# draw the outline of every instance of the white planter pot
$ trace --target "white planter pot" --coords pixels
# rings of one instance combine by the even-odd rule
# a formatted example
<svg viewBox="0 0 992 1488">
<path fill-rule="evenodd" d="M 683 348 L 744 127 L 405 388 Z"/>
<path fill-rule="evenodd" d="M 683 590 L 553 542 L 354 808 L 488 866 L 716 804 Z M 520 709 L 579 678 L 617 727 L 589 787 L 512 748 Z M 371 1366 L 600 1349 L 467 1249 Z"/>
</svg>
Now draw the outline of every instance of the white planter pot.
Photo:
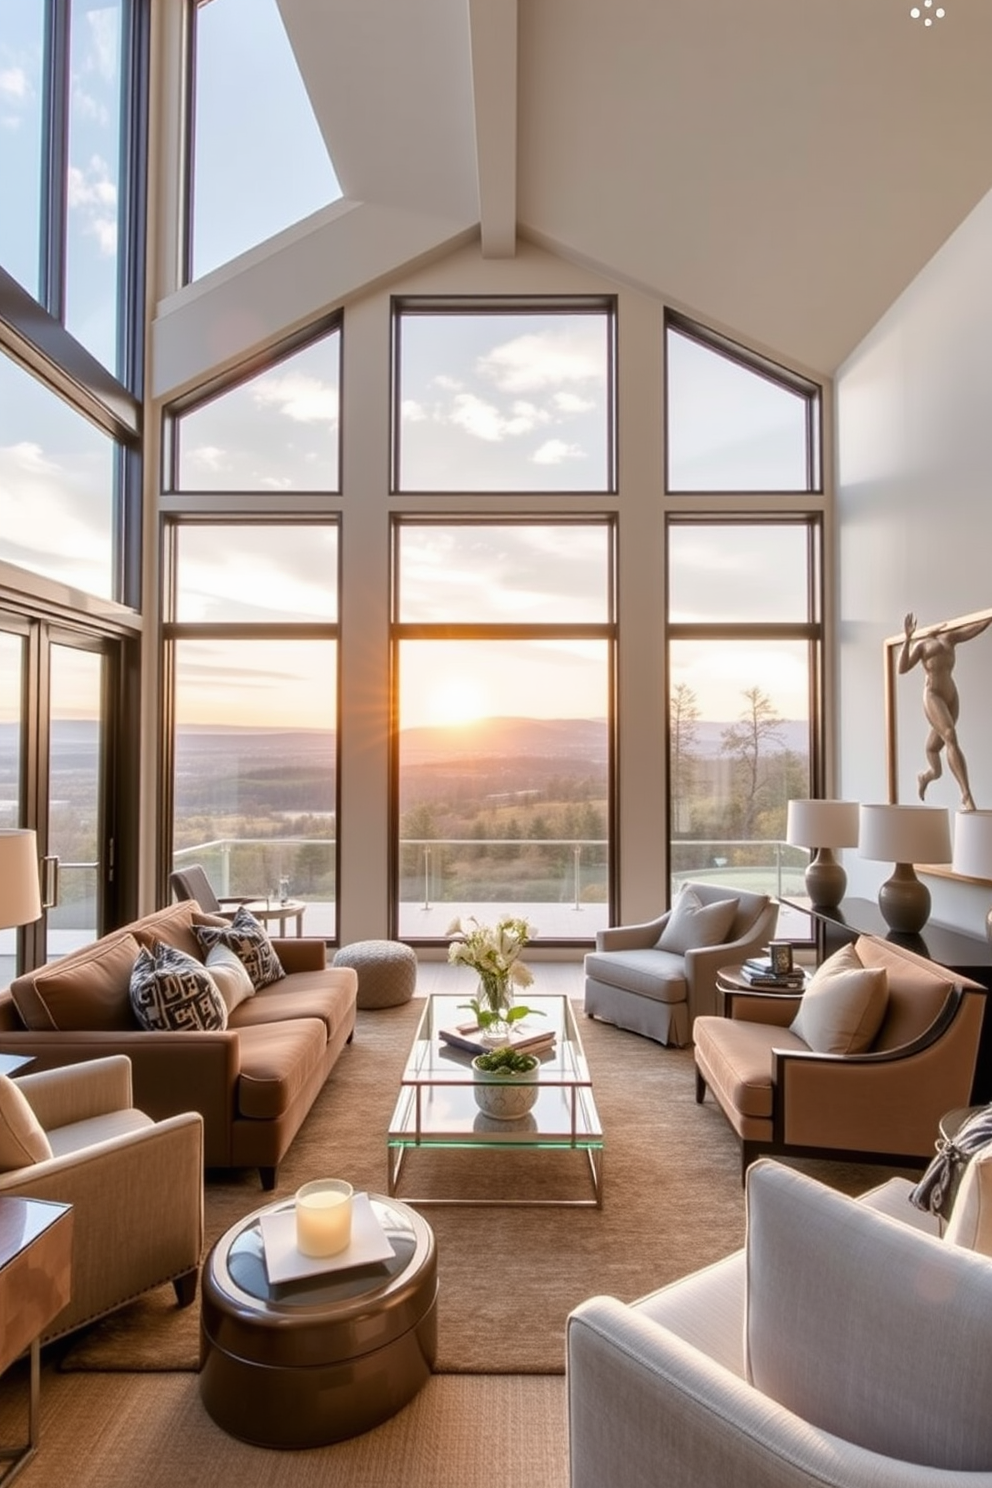
<svg viewBox="0 0 992 1488">
<path fill-rule="evenodd" d="M 538 1079 L 540 1063 L 536 1062 L 529 1072 L 504 1075 L 478 1068 L 476 1058 L 472 1063 L 474 1082 L 474 1096 L 479 1109 L 488 1116 L 498 1120 L 516 1120 L 528 1113 L 536 1102 L 539 1092 Z"/>
</svg>

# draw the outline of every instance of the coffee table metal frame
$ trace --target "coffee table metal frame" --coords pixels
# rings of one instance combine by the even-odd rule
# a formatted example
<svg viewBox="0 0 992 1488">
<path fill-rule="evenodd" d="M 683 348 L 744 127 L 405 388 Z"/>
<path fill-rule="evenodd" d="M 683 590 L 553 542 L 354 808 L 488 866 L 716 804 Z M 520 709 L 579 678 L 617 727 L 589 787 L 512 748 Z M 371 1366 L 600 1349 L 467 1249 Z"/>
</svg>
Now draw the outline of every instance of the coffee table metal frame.
<svg viewBox="0 0 992 1488">
<path fill-rule="evenodd" d="M 574 1150 L 585 1155 L 592 1184 L 592 1197 L 524 1199 L 464 1196 L 444 1198 L 402 1196 L 416 1205 L 487 1205 L 505 1207 L 603 1207 L 603 1128 L 593 1096 L 592 1084 L 572 1004 L 564 996 L 528 996 L 527 1005 L 544 1013 L 516 1026 L 530 1033 L 552 1028 L 557 1035 L 554 1051 L 541 1057 L 538 1100 L 530 1114 L 516 1121 L 499 1121 L 482 1115 L 474 1100 L 471 1053 L 454 1049 L 440 1038 L 439 1030 L 466 1023 L 465 997 L 436 994 L 428 997 L 401 1080 L 400 1092 L 387 1132 L 388 1193 L 397 1196 L 405 1158 L 414 1149 L 498 1148 L 525 1151 Z"/>
</svg>

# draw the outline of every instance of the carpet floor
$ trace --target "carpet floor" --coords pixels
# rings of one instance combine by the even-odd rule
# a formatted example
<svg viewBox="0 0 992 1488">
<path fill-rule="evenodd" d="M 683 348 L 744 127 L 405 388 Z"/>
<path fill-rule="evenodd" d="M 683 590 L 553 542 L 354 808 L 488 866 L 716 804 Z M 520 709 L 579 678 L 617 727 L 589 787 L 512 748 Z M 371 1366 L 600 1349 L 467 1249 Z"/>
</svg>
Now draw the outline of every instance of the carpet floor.
<svg viewBox="0 0 992 1488">
<path fill-rule="evenodd" d="M 744 1243 L 744 1209 L 737 1142 L 711 1098 L 701 1107 L 695 1103 L 692 1050 L 665 1049 L 648 1040 L 582 1017 L 581 1028 L 605 1136 L 603 1208 L 597 1209 L 478 1207 L 422 1209 L 437 1237 L 439 1274 L 439 1373 L 552 1374 L 564 1371 L 566 1316 L 582 1299 L 601 1292 L 629 1301 L 727 1254 Z M 205 1200 L 207 1248 L 235 1221 L 270 1199 L 291 1195 L 304 1180 L 334 1172 L 373 1192 L 386 1192 L 386 1131 L 421 1002 L 360 1014 L 354 1043 L 345 1050 L 279 1170 L 276 1194 L 262 1194 L 256 1172 L 208 1176 Z M 67 1371 L 195 1370 L 198 1366 L 199 1309 L 176 1309 L 172 1287 L 160 1288 L 75 1336 L 60 1359 Z M 433 1198 L 453 1192 L 539 1198 L 592 1193 L 585 1157 L 580 1153 L 463 1151 L 411 1153 L 400 1192 Z M 830 1164 L 802 1164 L 821 1179 L 856 1194 L 886 1177 L 878 1168 Z"/>
</svg>

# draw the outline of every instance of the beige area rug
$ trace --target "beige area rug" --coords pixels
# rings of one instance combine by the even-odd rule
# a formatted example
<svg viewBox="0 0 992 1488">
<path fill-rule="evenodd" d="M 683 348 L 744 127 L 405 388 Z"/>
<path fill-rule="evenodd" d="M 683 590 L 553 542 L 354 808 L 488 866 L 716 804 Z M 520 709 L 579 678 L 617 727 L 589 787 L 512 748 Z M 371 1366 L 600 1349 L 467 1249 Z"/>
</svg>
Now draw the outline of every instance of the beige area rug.
<svg viewBox="0 0 992 1488">
<path fill-rule="evenodd" d="M 629 1301 L 731 1252 L 743 1243 L 744 1212 L 738 1144 L 712 1100 L 695 1104 L 692 1051 L 663 1048 L 646 1039 L 582 1017 L 581 1027 L 605 1135 L 603 1209 L 476 1207 L 422 1209 L 437 1237 L 439 1268 L 439 1372 L 542 1374 L 563 1371 L 565 1321 L 570 1310 L 588 1296 L 602 1292 Z M 206 1186 L 206 1243 L 208 1248 L 234 1221 L 273 1198 L 291 1195 L 304 1180 L 333 1173 L 375 1192 L 386 1192 L 386 1131 L 421 1002 L 400 1009 L 361 1012 L 354 1042 L 343 1054 L 282 1164 L 276 1194 L 263 1195 L 255 1172 L 209 1176 Z M 401 1194 L 426 1198 L 462 1193 L 542 1198 L 591 1194 L 586 1159 L 578 1153 L 472 1151 L 412 1152 L 402 1173 Z M 198 1366 L 199 1304 L 179 1312 L 171 1286 L 154 1291 L 75 1337 L 61 1361 L 62 1370 L 195 1370 Z M 874 1185 L 884 1176 L 877 1168 L 805 1163 L 805 1169 L 853 1193 Z"/>
</svg>

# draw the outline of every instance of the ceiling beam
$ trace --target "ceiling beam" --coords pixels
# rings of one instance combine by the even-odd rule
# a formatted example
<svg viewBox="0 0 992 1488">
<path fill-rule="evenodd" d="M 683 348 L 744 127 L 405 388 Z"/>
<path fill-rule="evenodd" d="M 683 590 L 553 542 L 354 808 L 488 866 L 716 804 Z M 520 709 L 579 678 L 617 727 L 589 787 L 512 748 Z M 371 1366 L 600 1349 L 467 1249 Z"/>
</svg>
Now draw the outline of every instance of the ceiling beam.
<svg viewBox="0 0 992 1488">
<path fill-rule="evenodd" d="M 514 257 L 516 246 L 517 181 L 517 0 L 469 0 L 469 22 L 481 231 L 482 256 L 486 258 Z"/>
</svg>

